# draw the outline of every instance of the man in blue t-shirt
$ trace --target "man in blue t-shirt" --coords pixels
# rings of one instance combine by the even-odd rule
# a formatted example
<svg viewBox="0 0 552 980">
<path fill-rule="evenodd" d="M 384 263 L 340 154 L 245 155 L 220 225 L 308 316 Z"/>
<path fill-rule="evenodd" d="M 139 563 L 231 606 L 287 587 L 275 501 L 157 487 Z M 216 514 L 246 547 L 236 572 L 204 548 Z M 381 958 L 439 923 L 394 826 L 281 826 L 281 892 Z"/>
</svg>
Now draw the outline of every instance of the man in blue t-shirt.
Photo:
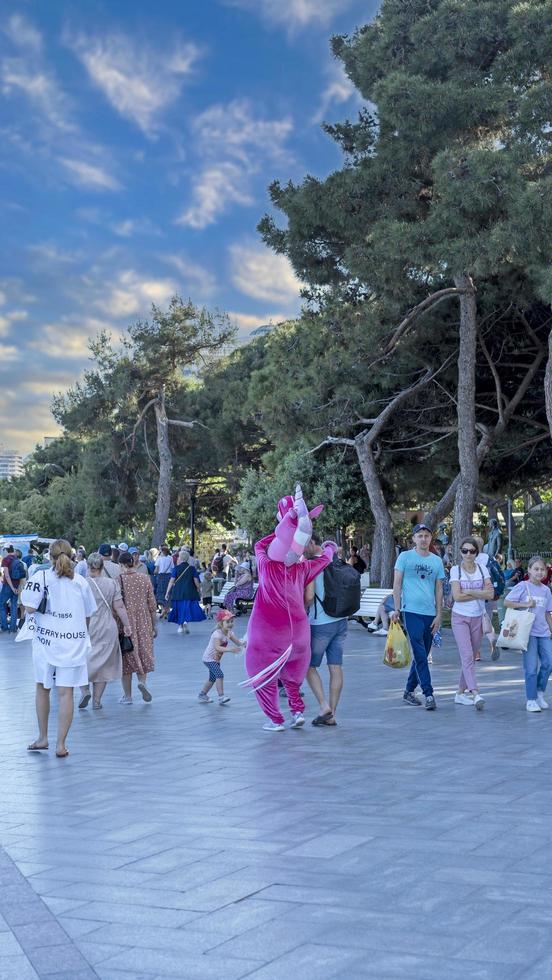
<svg viewBox="0 0 552 980">
<path fill-rule="evenodd" d="M 406 630 L 412 647 L 413 659 L 403 696 L 404 701 L 412 705 L 421 705 L 421 701 L 414 693 L 419 683 L 425 697 L 426 710 L 434 710 L 436 706 L 428 663 L 434 634 L 440 629 L 442 614 L 443 584 L 445 573 L 442 559 L 430 552 L 432 533 L 426 524 L 417 524 L 413 530 L 414 549 L 400 553 L 396 561 L 393 589 L 395 610 L 391 615 L 392 622 L 398 621 L 402 612 Z"/>
</svg>

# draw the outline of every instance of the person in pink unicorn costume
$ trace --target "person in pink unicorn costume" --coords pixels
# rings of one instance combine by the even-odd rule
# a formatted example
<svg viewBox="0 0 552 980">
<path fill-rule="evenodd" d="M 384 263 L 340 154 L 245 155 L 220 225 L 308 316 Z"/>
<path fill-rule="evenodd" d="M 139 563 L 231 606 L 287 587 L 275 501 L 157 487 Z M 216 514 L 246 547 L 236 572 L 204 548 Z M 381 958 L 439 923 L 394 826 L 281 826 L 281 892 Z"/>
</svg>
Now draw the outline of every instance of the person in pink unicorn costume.
<svg viewBox="0 0 552 980">
<path fill-rule="evenodd" d="M 294 496 L 286 496 L 279 501 L 275 533 L 269 535 L 256 543 L 255 547 L 259 584 L 247 633 L 245 665 L 249 679 L 242 684 L 254 690 L 259 703 L 268 720 L 262 727 L 268 731 L 283 731 L 285 718 L 280 711 L 277 680 L 279 676 L 284 686 L 292 715 L 291 728 L 301 728 L 305 722 L 303 714 L 305 706 L 300 693 L 300 687 L 306 676 L 310 660 L 310 628 L 304 604 L 304 589 L 331 561 L 338 546 L 333 542 L 324 542 L 322 555 L 307 560 L 302 557 L 312 535 L 312 519 L 322 512 L 324 506 L 320 505 L 308 512 L 299 483 Z"/>
</svg>

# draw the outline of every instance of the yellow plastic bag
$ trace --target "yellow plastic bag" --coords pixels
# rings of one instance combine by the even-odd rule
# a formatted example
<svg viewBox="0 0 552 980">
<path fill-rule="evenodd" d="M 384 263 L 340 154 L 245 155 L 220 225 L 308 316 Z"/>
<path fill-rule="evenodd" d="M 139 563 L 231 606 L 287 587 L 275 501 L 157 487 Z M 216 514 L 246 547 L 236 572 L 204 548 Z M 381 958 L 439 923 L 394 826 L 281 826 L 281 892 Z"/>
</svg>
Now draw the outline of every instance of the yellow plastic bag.
<svg viewBox="0 0 552 980">
<path fill-rule="evenodd" d="M 411 662 L 411 653 L 408 639 L 402 628 L 398 622 L 391 622 L 387 638 L 383 662 L 386 665 L 393 668 L 404 668 L 409 666 Z"/>
</svg>

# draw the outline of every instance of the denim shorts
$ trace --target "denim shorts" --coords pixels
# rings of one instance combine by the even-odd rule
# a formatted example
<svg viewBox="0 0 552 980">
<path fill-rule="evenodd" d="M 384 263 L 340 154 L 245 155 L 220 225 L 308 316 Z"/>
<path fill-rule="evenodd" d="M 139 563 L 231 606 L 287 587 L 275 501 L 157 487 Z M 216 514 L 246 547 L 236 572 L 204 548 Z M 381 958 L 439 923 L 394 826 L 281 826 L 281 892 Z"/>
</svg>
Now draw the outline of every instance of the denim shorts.
<svg viewBox="0 0 552 980">
<path fill-rule="evenodd" d="M 311 624 L 311 656 L 310 667 L 320 667 L 324 654 L 328 665 L 342 665 L 343 657 L 343 646 L 348 627 L 348 619 L 341 619 L 334 622 L 315 626 Z"/>
</svg>

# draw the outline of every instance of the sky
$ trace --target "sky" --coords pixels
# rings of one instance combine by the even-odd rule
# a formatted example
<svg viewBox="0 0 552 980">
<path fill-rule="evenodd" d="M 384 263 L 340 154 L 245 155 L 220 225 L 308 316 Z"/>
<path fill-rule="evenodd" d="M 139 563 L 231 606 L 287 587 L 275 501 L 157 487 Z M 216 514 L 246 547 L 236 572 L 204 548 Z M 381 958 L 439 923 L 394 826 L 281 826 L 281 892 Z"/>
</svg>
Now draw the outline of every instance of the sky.
<svg viewBox="0 0 552 980">
<path fill-rule="evenodd" d="M 176 293 L 200 306 L 228 312 L 243 338 L 258 326 L 298 314 L 300 286 L 288 261 L 265 248 L 255 227 L 270 205 L 267 188 L 273 179 L 300 181 L 307 173 L 321 178 L 342 164 L 338 148 L 321 129 L 321 122 L 354 117 L 363 103 L 330 52 L 331 35 L 348 33 L 373 18 L 379 0 L 159 0 L 55 0 L 10 0 L 0 26 L 0 225 L 0 382 L 4 393 L 0 442 L 26 453 L 57 428 L 50 414 L 51 396 L 75 383 L 88 363 L 87 339 L 106 329 L 116 338 L 131 323 L 148 316 L 152 303 L 162 306 Z"/>
</svg>

